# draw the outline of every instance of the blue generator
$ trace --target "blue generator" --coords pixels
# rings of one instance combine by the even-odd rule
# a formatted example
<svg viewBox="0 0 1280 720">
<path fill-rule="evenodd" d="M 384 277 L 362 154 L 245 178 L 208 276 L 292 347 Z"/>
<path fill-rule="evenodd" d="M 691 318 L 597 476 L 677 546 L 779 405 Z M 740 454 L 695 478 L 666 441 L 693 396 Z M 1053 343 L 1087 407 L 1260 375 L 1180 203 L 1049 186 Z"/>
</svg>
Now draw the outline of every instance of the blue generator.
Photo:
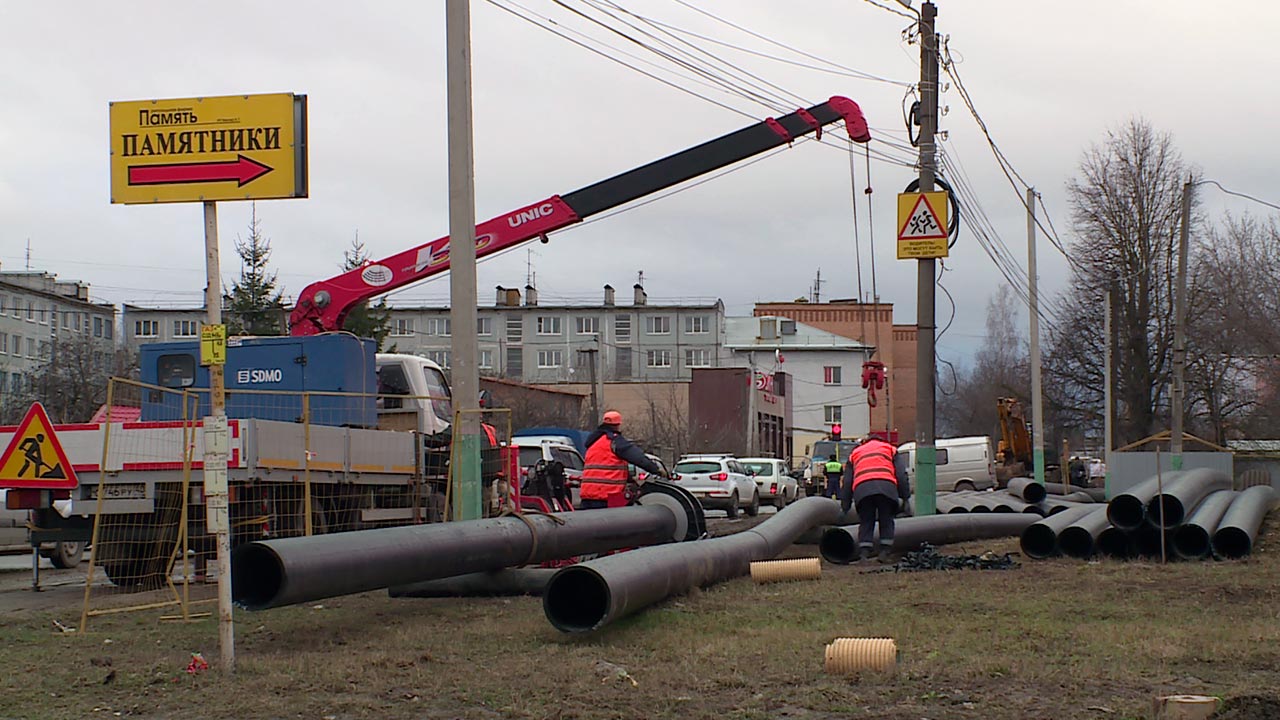
<svg viewBox="0 0 1280 720">
<path fill-rule="evenodd" d="M 377 426 L 376 341 L 336 333 L 303 337 L 241 337 L 228 339 L 224 380 L 226 391 L 226 415 L 232 419 L 256 419 L 301 422 L 304 414 L 303 393 L 309 393 L 310 423 L 324 425 L 372 428 Z M 198 391 L 199 403 L 195 418 L 210 415 L 209 370 L 200 365 L 198 341 L 145 344 L 140 347 L 141 382 L 179 392 L 144 389 L 141 407 L 142 421 L 174 421 L 184 419 L 181 390 Z M 189 398 L 188 419 L 196 401 Z"/>
</svg>

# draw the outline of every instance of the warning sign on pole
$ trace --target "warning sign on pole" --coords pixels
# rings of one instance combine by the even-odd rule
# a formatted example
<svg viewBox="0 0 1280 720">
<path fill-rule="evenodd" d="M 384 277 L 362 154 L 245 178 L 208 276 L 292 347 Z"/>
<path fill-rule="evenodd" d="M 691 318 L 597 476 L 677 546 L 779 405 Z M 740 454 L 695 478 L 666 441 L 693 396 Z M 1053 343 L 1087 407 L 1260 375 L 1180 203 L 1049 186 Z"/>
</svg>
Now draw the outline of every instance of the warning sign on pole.
<svg viewBox="0 0 1280 720">
<path fill-rule="evenodd" d="M 897 259 L 941 258 L 948 256 L 947 205 L 947 192 L 931 192 L 927 193 L 902 193 L 898 195 L 898 224 Z"/>
<path fill-rule="evenodd" d="M 0 488 L 71 489 L 78 485 L 74 469 L 67 456 L 42 405 L 37 402 L 30 407 L 0 459 Z"/>
</svg>

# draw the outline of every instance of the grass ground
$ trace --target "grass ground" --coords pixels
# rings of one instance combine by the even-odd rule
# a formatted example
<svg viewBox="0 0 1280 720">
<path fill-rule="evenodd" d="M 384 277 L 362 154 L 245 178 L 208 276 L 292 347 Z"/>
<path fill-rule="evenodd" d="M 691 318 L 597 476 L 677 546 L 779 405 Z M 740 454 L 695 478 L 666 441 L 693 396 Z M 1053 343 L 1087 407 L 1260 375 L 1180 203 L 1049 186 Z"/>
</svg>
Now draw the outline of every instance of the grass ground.
<svg viewBox="0 0 1280 720">
<path fill-rule="evenodd" d="M 668 601 L 588 637 L 564 637 L 548 624 L 537 599 L 395 600 L 373 593 L 253 614 L 237 613 L 239 670 L 231 677 L 218 671 L 216 629 L 212 621 L 161 624 L 155 611 L 95 618 L 88 634 L 56 632 L 53 620 L 74 626 L 79 607 L 7 614 L 0 622 L 0 718 L 172 717 L 227 718 L 794 718 L 1145 718 L 1153 695 L 1180 692 L 1233 696 L 1274 694 L 1280 687 L 1280 533 L 1274 520 L 1254 556 L 1243 562 L 1186 564 L 1027 562 L 1014 571 L 876 574 L 866 568 L 826 566 L 818 582 L 761 586 L 739 579 Z M 895 637 L 902 657 L 893 676 L 831 677 L 822 671 L 823 646 L 837 636 Z M 1230 713 L 1236 719 L 1271 717 L 1274 697 L 1262 697 Z M 216 667 L 194 676 L 183 671 L 197 650 Z M 1009 542 L 947 548 L 951 552 L 1013 549 Z"/>
</svg>

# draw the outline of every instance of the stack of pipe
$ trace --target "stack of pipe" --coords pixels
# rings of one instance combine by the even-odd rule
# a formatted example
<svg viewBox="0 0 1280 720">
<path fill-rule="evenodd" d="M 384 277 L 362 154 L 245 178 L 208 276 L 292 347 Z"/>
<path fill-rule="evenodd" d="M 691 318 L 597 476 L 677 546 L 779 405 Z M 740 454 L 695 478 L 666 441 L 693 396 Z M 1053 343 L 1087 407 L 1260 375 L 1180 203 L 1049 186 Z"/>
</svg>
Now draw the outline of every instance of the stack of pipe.
<svg viewBox="0 0 1280 720">
<path fill-rule="evenodd" d="M 1277 493 L 1269 486 L 1254 487 L 1242 492 L 1232 492 L 1230 476 L 1218 471 L 1199 469 L 1189 471 L 1169 472 L 1153 477 L 1114 497 L 1105 507 L 1085 505 L 1033 524 L 1022 533 L 1021 542 L 1023 553 L 1035 559 L 1060 555 L 1081 558 L 1103 555 L 1117 558 L 1156 557 L 1191 559 L 1244 557 L 1250 553 L 1262 520 L 1277 501 Z"/>
</svg>

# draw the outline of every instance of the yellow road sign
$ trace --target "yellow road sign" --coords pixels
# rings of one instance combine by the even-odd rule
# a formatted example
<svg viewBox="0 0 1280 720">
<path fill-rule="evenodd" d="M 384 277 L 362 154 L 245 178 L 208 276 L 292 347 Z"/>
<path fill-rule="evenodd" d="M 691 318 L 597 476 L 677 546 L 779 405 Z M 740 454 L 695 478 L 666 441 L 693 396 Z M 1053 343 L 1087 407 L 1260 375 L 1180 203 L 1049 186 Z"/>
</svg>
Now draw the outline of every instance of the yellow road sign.
<svg viewBox="0 0 1280 720">
<path fill-rule="evenodd" d="M 897 228 L 897 259 L 939 258 L 948 256 L 947 208 L 947 192 L 931 192 L 927 193 L 902 193 L 898 195 Z"/>
<path fill-rule="evenodd" d="M 307 197 L 306 95 L 276 94 L 119 102 L 110 103 L 111 166 L 111 202 L 128 204 Z"/>
<path fill-rule="evenodd" d="M 54 429 L 41 403 L 33 403 L 17 428 L 15 433 L 0 459 L 0 487 L 7 488 L 69 489 L 77 487 L 77 478 L 73 467 L 55 434 Z"/>
<path fill-rule="evenodd" d="M 226 325 L 221 323 L 216 325 L 203 325 L 201 329 L 200 362 L 202 366 L 219 365 L 225 365 L 226 359 Z"/>
</svg>

